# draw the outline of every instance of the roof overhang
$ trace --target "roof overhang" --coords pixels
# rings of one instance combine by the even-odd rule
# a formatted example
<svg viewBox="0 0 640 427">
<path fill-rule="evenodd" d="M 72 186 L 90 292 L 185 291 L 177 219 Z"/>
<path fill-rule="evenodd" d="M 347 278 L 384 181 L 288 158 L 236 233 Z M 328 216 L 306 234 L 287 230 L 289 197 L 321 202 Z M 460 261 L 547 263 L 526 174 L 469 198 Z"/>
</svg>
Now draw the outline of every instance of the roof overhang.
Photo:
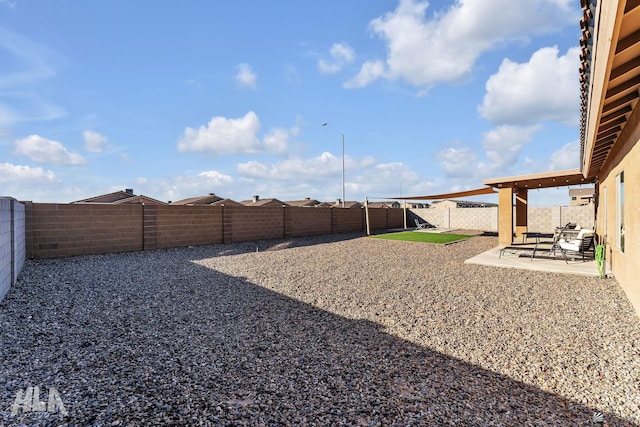
<svg viewBox="0 0 640 427">
<path fill-rule="evenodd" d="M 587 177 L 597 176 L 610 157 L 631 114 L 637 106 L 640 95 L 640 0 L 597 1 L 593 0 L 582 0 L 583 17 L 580 23 L 582 32 L 580 43 L 582 51 L 580 56 L 581 112 L 580 135 L 581 163 L 583 174 Z"/>
<path fill-rule="evenodd" d="M 585 178 L 579 169 L 570 169 L 572 170 L 555 171 L 516 176 L 489 179 L 483 180 L 483 184 L 492 187 L 499 188 L 538 189 L 555 187 L 576 185 L 593 183 L 595 179 Z"/>
</svg>

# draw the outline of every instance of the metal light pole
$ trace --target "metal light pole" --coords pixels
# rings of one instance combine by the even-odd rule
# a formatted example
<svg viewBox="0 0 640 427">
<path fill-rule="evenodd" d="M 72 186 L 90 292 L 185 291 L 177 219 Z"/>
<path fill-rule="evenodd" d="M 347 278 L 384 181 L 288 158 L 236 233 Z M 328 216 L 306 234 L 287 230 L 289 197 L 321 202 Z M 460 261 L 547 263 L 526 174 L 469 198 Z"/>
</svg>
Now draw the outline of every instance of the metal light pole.
<svg viewBox="0 0 640 427">
<path fill-rule="evenodd" d="M 344 135 L 345 134 L 340 132 L 342 140 L 342 206 L 344 209 L 345 205 L 345 162 Z M 321 124 L 323 125 L 321 126 L 329 126 L 329 122 L 325 122 Z"/>
</svg>

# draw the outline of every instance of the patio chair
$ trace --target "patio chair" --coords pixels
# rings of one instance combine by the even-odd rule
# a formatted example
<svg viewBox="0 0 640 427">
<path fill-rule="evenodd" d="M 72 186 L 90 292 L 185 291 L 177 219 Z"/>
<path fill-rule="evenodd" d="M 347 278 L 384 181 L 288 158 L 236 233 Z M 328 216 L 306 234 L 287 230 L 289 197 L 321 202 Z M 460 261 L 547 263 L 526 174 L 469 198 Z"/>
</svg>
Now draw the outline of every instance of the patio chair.
<svg viewBox="0 0 640 427">
<path fill-rule="evenodd" d="M 431 228 L 435 228 L 437 227 L 433 225 L 428 222 L 420 223 L 418 219 L 416 217 L 415 221 L 416 225 L 416 230 L 422 230 Z"/>
<path fill-rule="evenodd" d="M 567 264 L 568 262 L 568 258 L 567 253 L 571 253 L 580 255 L 583 262 L 586 260 L 585 256 L 585 252 L 591 251 L 594 241 L 594 234 L 593 230 L 587 229 L 581 229 L 576 238 L 569 241 L 561 240 L 557 243 Z"/>
<path fill-rule="evenodd" d="M 555 255 L 556 250 L 559 249 L 559 244 L 561 241 L 570 240 L 570 236 L 577 236 L 575 230 L 580 230 L 579 226 L 575 223 L 568 222 L 567 224 L 562 227 L 556 227 L 550 252 L 551 254 Z"/>
</svg>

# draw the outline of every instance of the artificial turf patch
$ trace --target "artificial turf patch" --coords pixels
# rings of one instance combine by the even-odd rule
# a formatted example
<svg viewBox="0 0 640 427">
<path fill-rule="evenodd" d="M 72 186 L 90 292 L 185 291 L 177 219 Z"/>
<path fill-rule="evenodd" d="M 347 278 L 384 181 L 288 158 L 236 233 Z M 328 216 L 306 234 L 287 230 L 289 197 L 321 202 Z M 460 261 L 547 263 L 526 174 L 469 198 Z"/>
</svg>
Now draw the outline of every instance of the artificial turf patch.
<svg viewBox="0 0 640 427">
<path fill-rule="evenodd" d="M 420 232 L 407 231 L 405 232 L 399 232 L 383 234 L 371 236 L 371 237 L 376 238 L 392 240 L 400 240 L 418 242 L 422 242 L 442 244 L 456 241 L 468 238 L 473 236 L 467 235 Z"/>
</svg>

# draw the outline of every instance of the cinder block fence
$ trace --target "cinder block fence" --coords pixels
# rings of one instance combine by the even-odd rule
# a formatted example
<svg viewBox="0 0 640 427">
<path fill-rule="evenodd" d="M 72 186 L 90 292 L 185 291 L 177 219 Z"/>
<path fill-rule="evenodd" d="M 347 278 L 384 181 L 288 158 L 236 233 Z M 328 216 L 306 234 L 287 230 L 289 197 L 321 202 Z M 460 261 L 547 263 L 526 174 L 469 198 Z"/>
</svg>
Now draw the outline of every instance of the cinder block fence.
<svg viewBox="0 0 640 427">
<path fill-rule="evenodd" d="M 26 202 L 26 254 L 28 258 L 45 258 L 128 251 L 147 250 L 186 246 L 286 238 L 291 237 L 354 232 L 364 232 L 366 228 L 365 210 L 361 208 L 344 209 L 340 208 L 205 206 L 110 205 L 106 204 L 62 204 Z M 403 209 L 369 208 L 371 230 L 404 227 Z"/>
<path fill-rule="evenodd" d="M 16 280 L 24 264 L 26 254 L 25 251 L 25 206 L 14 199 L 10 198 L 0 197 L 0 302 L 6 293 Z"/>
</svg>

